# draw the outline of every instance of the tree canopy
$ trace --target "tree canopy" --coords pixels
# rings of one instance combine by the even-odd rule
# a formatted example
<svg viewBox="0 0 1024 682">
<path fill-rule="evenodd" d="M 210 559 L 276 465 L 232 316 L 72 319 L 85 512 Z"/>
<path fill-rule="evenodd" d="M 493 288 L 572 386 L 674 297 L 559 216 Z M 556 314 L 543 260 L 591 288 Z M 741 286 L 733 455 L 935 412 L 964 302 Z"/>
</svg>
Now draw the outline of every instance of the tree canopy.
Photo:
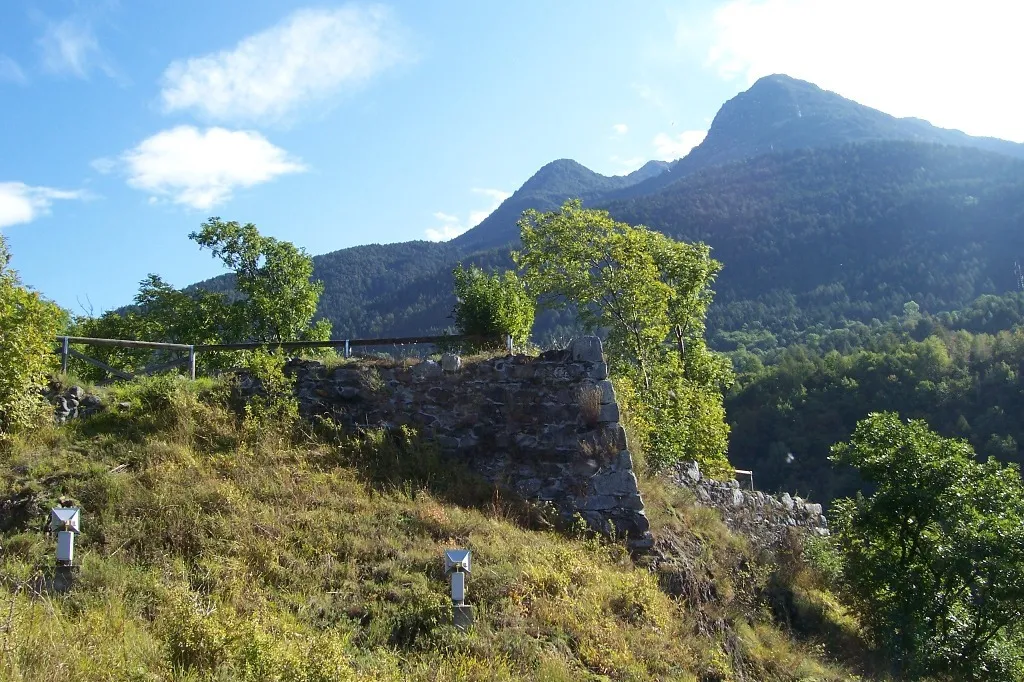
<svg viewBox="0 0 1024 682">
<path fill-rule="evenodd" d="M 525 211 L 520 222 L 522 249 L 512 254 L 529 291 L 548 307 L 572 306 L 585 328 L 604 334 L 612 370 L 633 384 L 633 401 L 637 406 L 637 446 L 646 450 L 649 463 L 657 467 L 680 459 L 695 459 L 715 470 L 724 469 L 728 430 L 722 405 L 722 389 L 732 380 L 729 363 L 709 350 L 704 342 L 704 320 L 712 295 L 710 286 L 721 265 L 711 258 L 707 245 L 678 242 L 644 227 L 615 221 L 606 211 L 583 208 L 580 200 L 570 200 L 556 212 Z"/>
<path fill-rule="evenodd" d="M 1019 625 L 1024 617 L 1024 489 L 1018 468 L 991 460 L 980 464 L 968 442 L 935 435 L 923 421 L 902 421 L 896 413 L 873 413 L 859 423 L 849 442 L 834 447 L 834 461 L 854 467 L 874 486 L 873 494 L 837 502 L 832 515 L 839 546 L 844 551 L 844 578 L 870 633 L 908 676 L 960 680 L 1006 680 L 1024 674 L 1024 633 Z"/>
</svg>

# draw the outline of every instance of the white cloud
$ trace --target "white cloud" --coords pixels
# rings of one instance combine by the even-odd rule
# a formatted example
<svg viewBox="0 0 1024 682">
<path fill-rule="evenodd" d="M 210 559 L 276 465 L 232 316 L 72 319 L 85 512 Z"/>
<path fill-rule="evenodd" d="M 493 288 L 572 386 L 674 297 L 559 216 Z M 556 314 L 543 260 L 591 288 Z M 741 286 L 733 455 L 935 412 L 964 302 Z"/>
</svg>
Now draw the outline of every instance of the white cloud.
<svg viewBox="0 0 1024 682">
<path fill-rule="evenodd" d="M 702 142 L 706 135 L 706 131 L 700 130 L 687 130 L 674 137 L 666 133 L 658 133 L 653 140 L 657 159 L 668 161 L 676 160 L 685 156 L 696 146 Z"/>
<path fill-rule="evenodd" d="M 502 190 L 486 188 L 472 188 L 472 193 L 487 197 L 491 200 L 488 208 L 470 211 L 465 222 L 453 214 L 441 212 L 435 212 L 432 216 L 443 224 L 434 228 L 429 228 L 425 231 L 427 239 L 431 241 L 445 241 L 455 238 L 480 223 L 496 209 L 506 199 L 512 194 Z"/>
<path fill-rule="evenodd" d="M 99 173 L 105 175 L 110 173 L 117 168 L 117 161 L 108 157 L 100 157 L 90 162 L 90 166 Z"/>
<path fill-rule="evenodd" d="M 970 3 L 937 2 L 930 0 L 731 0 L 713 14 L 712 41 L 706 60 L 722 77 L 750 83 L 764 75 L 783 73 L 805 80 L 891 114 L 926 118 L 936 125 L 958 128 L 971 133 L 1024 141 L 1024 126 L 1018 82 L 1020 64 L 1024 62 L 1024 42 L 1019 39 L 1019 27 L 1024 24 L 1024 4 L 1011 0 L 976 0 Z"/>
<path fill-rule="evenodd" d="M 44 69 L 52 73 L 73 75 L 80 78 L 86 78 L 93 67 L 97 67 L 112 75 L 100 50 L 99 44 L 90 24 L 86 21 L 75 17 L 70 17 L 59 22 L 49 24 L 39 41 L 39 45 L 42 51 L 42 60 Z"/>
<path fill-rule="evenodd" d="M 128 177 L 128 185 L 157 195 L 169 197 L 175 203 L 198 209 L 207 209 L 230 198 L 234 190 L 267 182 L 280 175 L 304 171 L 306 167 L 258 133 L 251 131 L 233 131 L 215 127 L 203 131 L 191 126 L 178 126 L 149 137 L 120 157 Z"/>
<path fill-rule="evenodd" d="M 639 97 L 657 108 L 665 108 L 665 98 L 660 90 L 647 84 L 638 83 L 634 83 L 632 87 Z"/>
<path fill-rule="evenodd" d="M 87 195 L 81 191 L 74 191 L 62 190 L 46 187 L 36 187 L 17 182 L 0 182 L 0 228 L 12 225 L 30 222 L 43 215 L 47 215 L 54 201 L 61 200 L 84 199 Z"/>
<path fill-rule="evenodd" d="M 232 121 L 275 120 L 284 117 L 305 102 L 324 98 L 345 87 L 360 84 L 404 58 L 394 22 L 384 8 L 349 5 L 338 9 L 303 9 L 292 14 L 279 24 L 242 40 L 232 49 L 170 63 L 163 76 L 162 102 L 167 111 L 194 109 L 211 119 Z"/>
<path fill-rule="evenodd" d="M 28 82 L 27 76 L 17 62 L 7 56 L 0 54 L 0 82 L 11 82 L 19 84 L 24 84 Z"/>
<path fill-rule="evenodd" d="M 613 124 L 612 129 L 615 135 L 623 135 L 627 133 L 629 129 L 627 124 L 623 123 Z"/>
<path fill-rule="evenodd" d="M 614 174 L 627 174 L 637 170 L 645 164 L 647 160 L 642 157 L 623 157 L 616 155 L 612 155 L 609 159 L 615 166 Z"/>
</svg>

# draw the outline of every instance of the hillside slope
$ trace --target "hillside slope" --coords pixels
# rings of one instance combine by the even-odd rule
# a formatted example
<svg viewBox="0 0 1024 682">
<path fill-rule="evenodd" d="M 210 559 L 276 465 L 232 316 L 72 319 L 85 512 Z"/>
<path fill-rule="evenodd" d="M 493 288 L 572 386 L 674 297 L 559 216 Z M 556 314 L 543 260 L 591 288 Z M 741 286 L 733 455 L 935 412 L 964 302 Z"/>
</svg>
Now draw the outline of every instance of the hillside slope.
<svg viewBox="0 0 1024 682">
<path fill-rule="evenodd" d="M 114 679 L 351 680 L 852 680 L 854 675 L 819 652 L 826 645 L 849 659 L 852 649 L 820 627 L 802 641 L 765 615 L 775 594 L 780 604 L 815 603 L 818 615 L 803 623 L 845 629 L 850 621 L 819 588 L 798 580 L 800 562 L 772 564 L 726 530 L 716 515 L 663 488 L 646 488 L 653 529 L 670 539 L 677 565 L 661 564 L 655 573 L 630 559 L 621 546 L 526 527 L 531 515 L 447 465 L 428 444 L 412 434 L 367 433 L 362 439 L 338 439 L 326 431 L 317 438 L 248 425 L 227 408 L 226 386 L 204 381 L 188 383 L 165 377 L 115 387 L 107 397 L 112 408 L 88 420 L 37 432 L 4 457 L 0 491 L 0 592 L 5 628 L 0 656 L 0 678 L 24 682 L 59 679 L 85 682 Z M 82 568 L 71 593 L 36 597 L 47 588 L 35 577 L 52 562 L 52 541 L 39 530 L 50 506 L 63 496 L 84 507 L 77 556 Z M 472 634 L 454 631 L 441 562 L 442 550 L 459 545 L 474 551 L 467 596 L 477 611 Z M 840 620 L 820 620 L 829 611 Z"/>
</svg>

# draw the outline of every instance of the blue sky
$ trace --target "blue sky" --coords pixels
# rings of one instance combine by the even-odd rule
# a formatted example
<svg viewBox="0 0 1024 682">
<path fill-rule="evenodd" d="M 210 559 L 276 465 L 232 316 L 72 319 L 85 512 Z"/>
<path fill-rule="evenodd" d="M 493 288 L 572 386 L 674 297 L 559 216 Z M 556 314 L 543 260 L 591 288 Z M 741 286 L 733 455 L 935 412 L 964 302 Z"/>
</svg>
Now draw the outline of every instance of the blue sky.
<svg viewBox="0 0 1024 682">
<path fill-rule="evenodd" d="M 5 0 L 0 7 L 0 227 L 24 281 L 74 312 L 101 311 L 128 302 L 147 273 L 156 271 L 178 287 L 217 274 L 220 266 L 186 238 L 208 216 L 256 223 L 264 233 L 292 241 L 315 254 L 364 243 L 449 238 L 475 224 L 546 162 L 568 156 L 605 175 L 629 172 L 651 158 L 676 159 L 700 141 L 719 105 L 764 74 L 786 72 L 899 116 L 913 115 L 970 132 L 1024 141 L 1024 104 L 1016 84 L 1024 49 L 1016 34 L 1024 15 L 1012 0 L 982 0 L 970 3 L 864 0 L 730 0 L 721 2 L 611 1 L 296 3 L 279 0 L 95 0 L 35 2 Z"/>
</svg>

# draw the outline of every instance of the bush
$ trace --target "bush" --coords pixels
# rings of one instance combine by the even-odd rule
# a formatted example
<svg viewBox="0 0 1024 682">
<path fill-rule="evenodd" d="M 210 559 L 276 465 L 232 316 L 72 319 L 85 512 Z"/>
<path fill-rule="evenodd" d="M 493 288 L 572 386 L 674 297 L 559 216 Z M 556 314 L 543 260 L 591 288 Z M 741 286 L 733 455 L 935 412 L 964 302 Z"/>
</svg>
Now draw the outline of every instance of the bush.
<svg viewBox="0 0 1024 682">
<path fill-rule="evenodd" d="M 517 345 L 522 345 L 528 340 L 533 326 L 536 304 L 526 291 L 524 284 L 514 272 L 487 274 L 475 265 L 464 269 L 460 264 L 453 272 L 457 302 L 453 312 L 459 334 L 492 338 L 500 345 L 500 339 L 509 334 Z"/>
<path fill-rule="evenodd" d="M 21 285 L 16 273 L 7 267 L 9 255 L 0 236 L 0 447 L 8 440 L 14 431 L 27 425 L 39 414 L 43 403 L 39 392 L 45 380 L 47 372 L 55 367 L 54 338 L 66 322 L 66 316 L 59 307 Z"/>
</svg>

